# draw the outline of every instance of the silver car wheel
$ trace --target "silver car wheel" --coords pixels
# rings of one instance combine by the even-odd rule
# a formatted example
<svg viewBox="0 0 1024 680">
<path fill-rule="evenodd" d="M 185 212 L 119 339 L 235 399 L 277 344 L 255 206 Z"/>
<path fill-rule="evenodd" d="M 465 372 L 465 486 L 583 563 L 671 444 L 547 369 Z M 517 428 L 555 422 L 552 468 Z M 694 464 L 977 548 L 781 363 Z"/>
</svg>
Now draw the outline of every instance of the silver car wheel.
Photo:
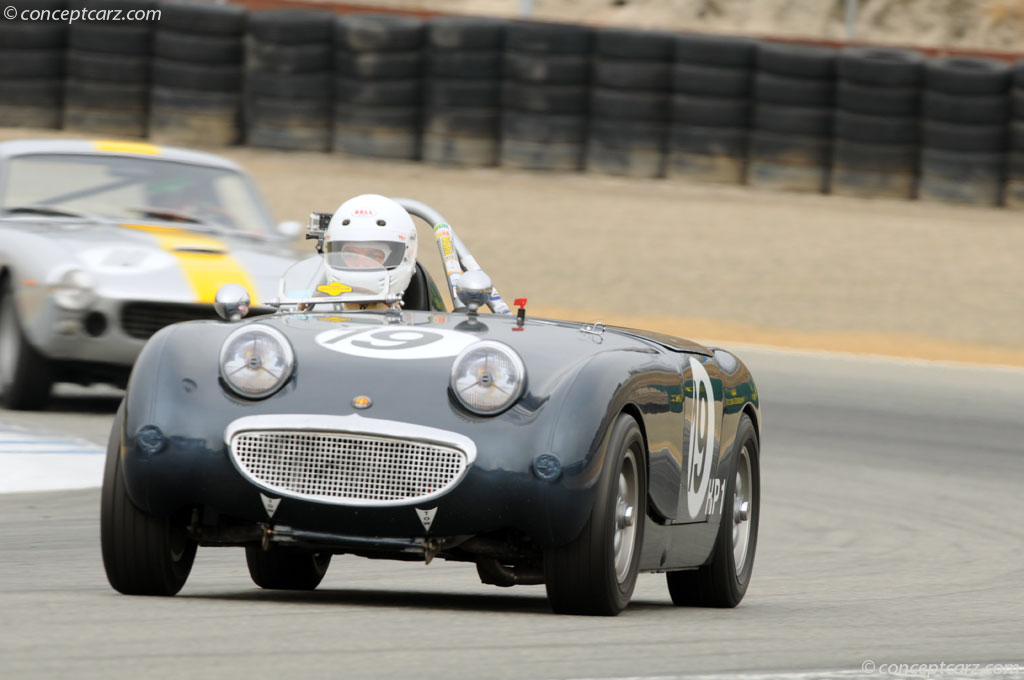
<svg viewBox="0 0 1024 680">
<path fill-rule="evenodd" d="M 17 354 L 19 346 L 18 328 L 12 298 L 6 296 L 6 299 L 0 299 L 0 387 L 10 385 L 13 381 L 18 362 Z"/>
<path fill-rule="evenodd" d="M 742 575 L 746 564 L 753 515 L 752 492 L 752 475 L 750 453 L 745 445 L 739 453 L 734 489 L 732 538 L 735 568 L 737 575 Z"/>
<path fill-rule="evenodd" d="M 619 583 L 624 582 L 629 572 L 634 553 L 637 528 L 636 508 L 638 504 L 638 488 L 637 459 L 635 451 L 631 447 L 625 454 L 621 471 L 619 475 L 615 511 L 613 545 L 616 577 Z"/>
</svg>

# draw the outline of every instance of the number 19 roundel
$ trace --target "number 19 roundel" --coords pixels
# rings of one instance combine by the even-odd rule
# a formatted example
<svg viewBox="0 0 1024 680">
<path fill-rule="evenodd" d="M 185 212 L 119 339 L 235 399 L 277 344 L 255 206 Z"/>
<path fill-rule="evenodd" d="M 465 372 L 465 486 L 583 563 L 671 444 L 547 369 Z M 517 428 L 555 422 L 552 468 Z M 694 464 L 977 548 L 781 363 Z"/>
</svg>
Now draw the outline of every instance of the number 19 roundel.
<svg viewBox="0 0 1024 680">
<path fill-rule="evenodd" d="M 712 457 L 715 439 L 715 413 L 712 383 L 706 370 L 700 362 L 690 356 L 690 366 L 693 378 L 693 393 L 690 417 L 690 435 L 687 478 L 687 506 L 691 518 L 700 518 L 710 485 Z"/>
<path fill-rule="evenodd" d="M 368 358 L 400 360 L 441 358 L 458 354 L 463 349 L 479 339 L 470 334 L 439 328 L 422 329 L 413 327 L 349 325 L 345 327 L 322 332 L 316 336 L 316 342 L 325 348 L 345 354 Z"/>
</svg>

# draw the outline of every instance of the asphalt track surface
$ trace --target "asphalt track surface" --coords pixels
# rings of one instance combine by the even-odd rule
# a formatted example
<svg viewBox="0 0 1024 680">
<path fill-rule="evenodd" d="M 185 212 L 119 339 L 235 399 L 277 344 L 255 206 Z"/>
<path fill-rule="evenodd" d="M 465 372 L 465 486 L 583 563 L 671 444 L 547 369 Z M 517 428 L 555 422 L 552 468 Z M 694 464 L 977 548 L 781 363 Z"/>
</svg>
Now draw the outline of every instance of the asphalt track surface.
<svg viewBox="0 0 1024 680">
<path fill-rule="evenodd" d="M 734 611 L 673 608 L 662 575 L 641 575 L 632 605 L 618 618 L 561 617 L 550 614 L 542 587 L 495 588 L 478 583 L 473 565 L 398 563 L 337 556 L 320 590 L 304 594 L 262 591 L 250 583 L 241 549 L 201 549 L 189 581 L 180 595 L 170 599 L 121 597 L 106 584 L 98 546 L 98 489 L 0 495 L 0 677 L 188 677 L 616 678 L 710 674 L 716 677 L 881 677 L 868 671 L 889 664 L 982 664 L 962 677 L 1024 677 L 983 671 L 986 663 L 1024 663 L 1024 528 L 1019 498 L 1024 474 L 1024 371 L 740 350 L 758 381 L 764 412 L 761 531 L 752 585 L 743 603 Z M 0 411 L 0 419 L 103 443 L 117 400 L 115 393 L 68 391 L 48 412 L 31 417 Z"/>
</svg>

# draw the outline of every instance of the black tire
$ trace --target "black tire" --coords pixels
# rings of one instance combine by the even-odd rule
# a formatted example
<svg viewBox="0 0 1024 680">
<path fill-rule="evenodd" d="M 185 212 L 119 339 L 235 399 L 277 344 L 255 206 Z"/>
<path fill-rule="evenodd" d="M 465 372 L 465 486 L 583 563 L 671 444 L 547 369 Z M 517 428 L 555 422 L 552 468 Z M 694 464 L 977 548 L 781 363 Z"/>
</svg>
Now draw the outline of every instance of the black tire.
<svg viewBox="0 0 1024 680">
<path fill-rule="evenodd" d="M 502 138 L 537 143 L 561 143 L 582 145 L 587 138 L 588 118 L 584 116 L 564 115 L 550 115 L 515 112 L 506 110 L 502 116 Z"/>
<path fill-rule="evenodd" d="M 627 120 L 656 121 L 667 121 L 670 116 L 670 97 L 668 93 L 643 91 L 623 91 L 614 89 L 594 88 L 591 92 L 590 110 L 595 116 Z"/>
<path fill-rule="evenodd" d="M 62 121 L 62 113 L 60 109 L 46 106 L 21 105 L 5 103 L 0 103 L 0 127 L 26 127 L 60 129 Z"/>
<path fill-rule="evenodd" d="M 154 60 L 152 73 L 153 83 L 164 87 L 221 92 L 239 91 L 242 81 L 242 68 L 235 66 L 211 66 L 163 60 Z"/>
<path fill-rule="evenodd" d="M 1010 139 L 1009 146 L 1013 151 L 1020 152 L 1024 152 L 1024 121 L 1013 121 L 1010 126 Z"/>
<path fill-rule="evenodd" d="M 840 139 L 877 144 L 913 145 L 918 142 L 920 125 L 918 118 L 870 116 L 842 111 L 837 111 L 835 115 L 835 136 Z"/>
<path fill-rule="evenodd" d="M 114 55 L 107 53 L 96 53 L 70 49 L 67 53 L 67 77 L 89 80 L 109 81 L 124 83 L 149 83 L 152 60 L 148 56 L 138 57 L 123 55 Z"/>
<path fill-rule="evenodd" d="M 121 83 L 75 80 L 65 80 L 64 99 L 64 107 L 74 107 L 86 109 L 134 112 L 144 116 L 149 100 L 149 86 L 144 83 Z"/>
<path fill-rule="evenodd" d="M 494 108 L 500 105 L 501 97 L 501 89 L 498 82 L 439 78 L 425 80 L 424 101 L 428 107 L 483 108 Z M 400 81 L 388 81 L 379 85 L 390 86 L 391 82 L 402 82 Z M 420 83 L 419 79 L 411 82 Z M 340 100 L 346 100 L 343 95 Z"/>
<path fill-rule="evenodd" d="M 496 137 L 455 134 L 442 134 L 424 133 L 422 137 L 422 159 L 430 163 L 463 167 L 490 167 L 498 164 L 500 155 L 500 144 Z"/>
<path fill-rule="evenodd" d="M 834 76 L 836 63 L 836 50 L 832 48 L 772 42 L 763 42 L 758 45 L 756 61 L 758 70 L 780 76 L 799 78 L 827 80 Z"/>
<path fill-rule="evenodd" d="M 867 85 L 914 88 L 919 86 L 922 80 L 925 58 L 923 54 L 914 50 L 874 47 L 848 47 L 839 51 L 837 59 L 837 74 L 841 79 Z"/>
<path fill-rule="evenodd" d="M 755 62 L 758 42 L 753 39 L 742 37 L 701 34 L 683 34 L 676 36 L 674 43 L 674 59 L 678 62 L 692 65 L 696 64 L 717 67 L 733 68 L 740 70 L 750 70 Z"/>
<path fill-rule="evenodd" d="M 158 143 L 181 146 L 229 146 L 237 143 L 241 135 L 238 112 L 231 110 L 203 110 L 168 107 L 155 104 L 150 108 L 149 125 L 149 138 Z"/>
<path fill-rule="evenodd" d="M 616 615 L 628 605 L 636 583 L 646 517 L 647 486 L 644 439 L 636 420 L 627 414 L 620 414 L 610 431 L 601 478 L 598 482 L 590 517 L 579 536 L 566 545 L 544 551 L 545 583 L 550 604 L 557 614 Z M 627 507 L 632 509 L 632 522 L 623 519 L 621 506 L 631 502 Z M 620 546 L 625 553 L 616 550 L 615 541 L 617 534 L 620 542 L 629 540 L 629 547 Z"/>
<path fill-rule="evenodd" d="M 423 46 L 425 31 L 424 22 L 418 18 L 393 14 L 369 14 L 348 14 L 338 18 L 335 27 L 335 45 L 341 49 L 359 52 L 369 51 L 382 52 L 398 52 L 418 50 Z"/>
<path fill-rule="evenodd" d="M 966 153 L 959 151 L 951 151 L 939 149 L 921 148 L 920 165 L 921 173 L 950 180 L 967 182 L 982 181 L 987 182 L 1002 179 L 1007 154 L 999 152 Z"/>
<path fill-rule="evenodd" d="M 995 59 L 964 57 L 938 57 L 927 61 L 924 68 L 925 72 L 924 83 L 926 89 L 953 94 L 978 95 L 1006 93 L 1010 85 L 1011 77 L 1010 66 L 1006 63 Z"/>
<path fill-rule="evenodd" d="M 0 44 L 9 49 L 46 49 L 65 46 L 67 33 L 67 24 L 59 22 L 47 23 L 0 21 Z"/>
<path fill-rule="evenodd" d="M 336 122 L 333 129 L 333 151 L 363 157 L 403 160 L 418 160 L 420 155 L 420 136 L 417 129 L 391 129 L 380 127 L 351 126 L 341 122 Z"/>
<path fill-rule="evenodd" d="M 503 105 L 507 110 L 549 114 L 583 114 L 587 112 L 590 101 L 588 88 L 581 86 L 530 84 L 523 84 L 505 81 L 502 88 L 502 97 Z"/>
<path fill-rule="evenodd" d="M 926 90 L 923 94 L 921 112 L 922 118 L 938 121 L 967 124 L 1001 124 L 1006 122 L 1010 115 L 1010 102 L 1005 94 L 972 96 L 958 95 Z"/>
<path fill-rule="evenodd" d="M 573 24 L 520 21 L 507 24 L 505 47 L 510 50 L 548 55 L 564 54 L 571 55 L 582 55 L 590 53 L 593 37 L 592 28 Z"/>
<path fill-rule="evenodd" d="M 663 31 L 610 27 L 602 27 L 594 31 L 593 52 L 595 56 L 617 58 L 659 61 L 671 61 L 674 55 L 675 34 Z"/>
<path fill-rule="evenodd" d="M 339 78 L 335 80 L 334 87 L 335 97 L 340 101 L 362 106 L 410 106 L 418 104 L 422 99 L 423 82 L 419 79 L 392 80 L 386 81 L 369 81 Z M 495 93 L 494 100 L 498 99 Z"/>
<path fill-rule="evenodd" d="M 131 137 L 142 138 L 146 136 L 148 131 L 148 112 L 140 109 L 127 110 L 123 109 L 67 106 L 63 109 L 63 128 L 69 130 L 78 130 L 101 135 L 112 135 L 118 137 Z"/>
<path fill-rule="evenodd" d="M 759 104 L 754 108 L 752 127 L 765 131 L 788 134 L 800 134 L 823 137 L 829 136 L 832 132 L 833 122 L 833 108 L 780 106 L 769 104 Z"/>
<path fill-rule="evenodd" d="M 1024 87 L 1018 87 L 1011 88 L 1010 95 L 1010 107 L 1013 118 L 1018 119 L 1024 119 Z"/>
<path fill-rule="evenodd" d="M 713 127 L 745 127 L 749 125 L 751 112 L 750 101 L 744 97 L 735 99 L 685 95 L 675 94 L 671 99 L 672 120 L 674 124 L 682 124 Z"/>
<path fill-rule="evenodd" d="M 339 52 L 335 54 L 335 68 L 338 75 L 367 80 L 386 80 L 419 78 L 423 73 L 424 55 L 419 51 L 395 52 L 373 51 L 362 52 Z"/>
<path fill-rule="evenodd" d="M 585 155 L 585 168 L 587 172 L 615 176 L 648 179 L 662 178 L 666 173 L 667 157 L 663 151 L 643 148 L 621 148 L 609 147 L 598 141 L 592 140 L 587 145 Z"/>
<path fill-rule="evenodd" d="M 238 37 L 215 35 L 196 35 L 174 31 L 165 30 L 161 27 L 154 35 L 153 55 L 157 58 L 220 66 L 239 65 L 243 62 L 243 41 Z"/>
<path fill-rule="evenodd" d="M 157 0 L 67 0 L 67 9 L 87 9 L 107 13 L 119 11 L 122 13 L 116 22 L 122 26 L 148 26 L 156 23 L 157 18 L 151 15 L 147 16 L 146 13 L 155 10 L 158 5 Z M 102 22 L 96 18 L 89 20 L 81 20 L 94 24 Z M 133 17 L 137 16 L 142 18 L 127 19 L 127 12 L 133 12 Z"/>
<path fill-rule="evenodd" d="M 295 126 L 304 127 L 314 127 L 329 126 L 328 122 L 332 117 L 332 103 L 328 100 L 299 100 L 286 98 L 264 97 L 248 97 L 245 105 L 247 118 L 258 121 L 262 124 L 272 124 L 283 128 Z"/>
<path fill-rule="evenodd" d="M 830 162 L 832 140 L 828 137 L 818 137 L 782 134 L 757 130 L 753 130 L 750 135 L 749 155 L 751 159 L 777 163 L 816 167 L 827 167 Z"/>
<path fill-rule="evenodd" d="M 250 37 L 245 44 L 245 64 L 247 69 L 261 73 L 271 73 L 286 74 L 330 71 L 334 65 L 334 50 L 330 43 L 303 45 L 283 45 L 275 43 L 262 42 Z"/>
<path fill-rule="evenodd" d="M 577 172 L 583 168 L 585 152 L 585 146 L 580 143 L 576 144 L 560 142 L 548 143 L 503 138 L 500 147 L 500 164 L 505 167 L 526 170 Z"/>
<path fill-rule="evenodd" d="M 265 589 L 294 590 L 314 590 L 320 583 L 326 574 L 332 557 L 331 553 L 316 553 L 306 550 L 272 547 L 268 550 L 263 550 L 259 545 L 247 545 L 245 549 L 246 561 L 251 578 L 256 585 Z"/>
<path fill-rule="evenodd" d="M 917 88 L 894 88 L 863 85 L 839 79 L 836 85 L 835 102 L 836 108 L 848 112 L 882 116 L 917 116 L 920 107 L 921 90 Z"/>
<path fill-rule="evenodd" d="M 922 133 L 921 142 L 924 147 L 941 150 L 969 152 L 999 152 L 1004 149 L 1007 136 L 1007 127 L 1002 125 L 963 125 L 925 120 L 922 123 Z"/>
<path fill-rule="evenodd" d="M 188 34 L 196 33 L 214 36 L 226 36 L 237 37 L 244 33 L 247 21 L 247 11 L 243 6 L 231 4 L 216 4 L 208 2 L 160 2 L 161 15 L 159 27 L 161 31 L 168 29 Z"/>
<path fill-rule="evenodd" d="M 834 82 L 830 80 L 790 77 L 765 73 L 756 73 L 754 81 L 753 98 L 760 102 L 796 106 L 827 107 L 832 105 L 833 99 Z"/>
<path fill-rule="evenodd" d="M 401 131 L 417 131 L 420 125 L 422 114 L 420 107 L 377 107 L 355 106 L 344 103 L 336 103 L 334 107 L 334 119 L 337 125 L 342 125 L 348 128 L 371 130 L 375 129 Z"/>
<path fill-rule="evenodd" d="M 1024 153 L 1020 152 L 1010 152 L 1007 156 L 1006 161 L 1007 181 L 1011 181 L 1024 182 Z"/>
<path fill-rule="evenodd" d="M 571 55 L 543 55 L 511 51 L 505 51 L 503 62 L 504 77 L 512 81 L 550 84 L 579 85 L 588 84 L 590 77 L 590 57 Z"/>
<path fill-rule="evenodd" d="M 749 131 L 746 127 L 736 128 L 692 126 L 688 125 L 673 125 L 669 132 L 669 151 L 675 151 L 695 155 L 722 156 L 745 158 L 748 144 Z"/>
<path fill-rule="evenodd" d="M 839 167 L 865 171 L 913 174 L 918 164 L 919 148 L 915 145 L 876 144 L 836 139 L 833 145 L 833 167 Z"/>
<path fill-rule="evenodd" d="M 151 54 L 153 30 L 148 27 L 124 25 L 117 22 L 104 24 L 76 23 L 72 24 L 68 33 L 68 48 L 90 51 L 142 56 Z"/>
<path fill-rule="evenodd" d="M 303 126 L 295 125 L 283 128 L 275 124 L 263 124 L 257 121 L 247 126 L 245 132 L 246 143 L 252 147 L 266 148 L 287 151 L 326 152 L 330 150 L 332 145 L 332 133 L 331 126 Z"/>
<path fill-rule="evenodd" d="M 58 78 L 63 74 L 64 68 L 63 54 L 59 50 L 36 49 L 9 49 L 4 46 L 0 48 L 0 79 L 13 78 Z"/>
<path fill-rule="evenodd" d="M 241 106 L 241 97 L 240 93 L 224 92 L 217 92 L 155 86 L 151 90 L 151 102 L 154 107 L 194 113 L 237 113 Z"/>
<path fill-rule="evenodd" d="M 753 72 L 747 69 L 687 64 L 672 64 L 671 88 L 675 92 L 681 94 L 721 97 L 747 97 L 751 92 L 753 81 Z"/>
<path fill-rule="evenodd" d="M 609 149 L 637 149 L 664 152 L 668 136 L 669 127 L 665 123 L 641 121 L 610 120 L 598 118 L 593 118 L 590 122 L 588 133 L 588 139 L 599 143 L 602 148 Z"/>
<path fill-rule="evenodd" d="M 63 96 L 63 80 L 25 79 L 0 79 L 0 97 L 5 104 L 35 106 L 59 106 Z"/>
<path fill-rule="evenodd" d="M 188 516 L 153 517 L 137 509 L 127 494 L 121 468 L 121 445 L 124 422 L 124 401 L 115 416 L 108 443 L 101 497 L 100 528 L 103 563 L 109 583 L 117 591 L 127 595 L 173 596 L 180 591 L 189 576 L 196 553 L 197 543 L 188 537 L 185 529 Z"/>
<path fill-rule="evenodd" d="M 507 22 L 503 20 L 480 17 L 440 16 L 428 20 L 426 30 L 426 44 L 433 48 L 444 50 L 498 50 L 504 46 L 504 39 Z"/>
<path fill-rule="evenodd" d="M 595 87 L 614 88 L 632 90 L 647 90 L 656 91 L 669 89 L 670 79 L 670 63 L 666 62 L 603 58 L 594 58 L 593 63 L 592 82 Z"/>
<path fill-rule="evenodd" d="M 449 135 L 482 138 L 497 138 L 499 133 L 501 120 L 501 113 L 499 109 L 484 108 L 486 109 L 433 109 L 425 112 L 423 120 L 423 132 L 434 135 L 445 136 Z"/>
<path fill-rule="evenodd" d="M 309 99 L 331 99 L 333 95 L 333 72 L 328 72 L 301 74 L 260 74 L 246 78 L 246 87 L 255 95 L 282 98 Z"/>
<path fill-rule="evenodd" d="M 272 9 L 249 12 L 247 20 L 247 34 L 260 41 L 287 45 L 307 45 L 317 43 L 332 43 L 335 27 L 336 16 L 333 12 L 327 11 L 296 9 Z"/>
<path fill-rule="evenodd" d="M 15 410 L 38 410 L 47 405 L 54 377 L 50 363 L 26 339 L 19 319 L 9 275 L 5 274 L 0 279 L 0 403 L 5 408 Z"/>
<path fill-rule="evenodd" d="M 727 481 L 719 528 L 712 554 L 708 563 L 694 570 L 669 572 L 665 575 L 673 603 L 678 606 L 698 606 L 728 608 L 736 607 L 744 597 L 750 582 L 756 550 L 760 511 L 759 444 L 757 434 L 749 416 L 743 415 L 738 426 L 732 467 Z M 747 474 L 748 486 L 748 537 L 741 565 L 736 564 L 734 533 L 736 511 L 734 498 L 738 479 L 743 470 L 736 467 L 743 462 L 743 450 L 749 463 Z"/>
<path fill-rule="evenodd" d="M 502 62 L 501 53 L 495 50 L 480 50 L 470 51 L 431 51 L 426 56 L 426 71 L 430 76 L 454 78 L 481 79 L 497 79 L 501 77 Z"/>
</svg>

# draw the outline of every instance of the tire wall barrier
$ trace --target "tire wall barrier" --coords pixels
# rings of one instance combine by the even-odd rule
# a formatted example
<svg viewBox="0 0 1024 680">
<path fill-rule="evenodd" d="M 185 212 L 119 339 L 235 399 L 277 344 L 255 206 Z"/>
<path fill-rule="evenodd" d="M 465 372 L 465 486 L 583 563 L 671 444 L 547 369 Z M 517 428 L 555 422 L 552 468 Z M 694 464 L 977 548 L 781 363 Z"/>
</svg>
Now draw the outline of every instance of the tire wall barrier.
<svg viewBox="0 0 1024 680">
<path fill-rule="evenodd" d="M 0 126 L 59 128 L 187 146 L 224 146 L 242 143 L 259 147 L 462 166 L 495 166 L 549 172 L 581 171 L 630 177 L 684 179 L 805 192 L 923 200 L 1024 209 L 1024 63 L 965 56 L 928 57 L 915 50 L 881 47 L 820 47 L 739 37 L 454 16 L 423 19 L 401 14 L 337 14 L 327 9 L 280 9 L 249 11 L 242 6 L 189 0 L 33 0 L 35 9 L 88 8 L 161 11 L 159 21 L 0 21 Z"/>
</svg>

